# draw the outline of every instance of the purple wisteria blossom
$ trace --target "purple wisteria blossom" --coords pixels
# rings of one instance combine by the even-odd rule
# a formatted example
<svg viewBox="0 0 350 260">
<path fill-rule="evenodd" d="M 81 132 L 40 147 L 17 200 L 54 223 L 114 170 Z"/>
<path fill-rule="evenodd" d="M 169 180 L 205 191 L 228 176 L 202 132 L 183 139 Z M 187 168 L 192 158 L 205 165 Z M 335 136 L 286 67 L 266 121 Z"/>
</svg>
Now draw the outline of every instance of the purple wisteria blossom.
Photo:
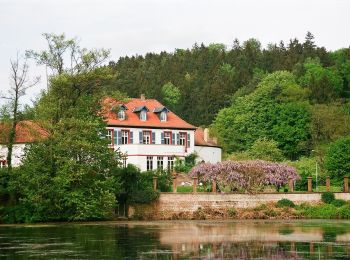
<svg viewBox="0 0 350 260">
<path fill-rule="evenodd" d="M 251 161 L 225 161 L 214 164 L 208 163 L 203 163 L 196 166 L 190 171 L 189 175 L 192 177 L 196 177 L 205 182 L 210 182 L 215 181 L 222 186 L 227 186 L 231 188 L 231 190 L 241 190 L 250 192 L 262 190 L 266 185 L 273 185 L 277 187 L 287 184 L 290 179 L 294 181 L 300 179 L 299 175 L 297 173 L 295 168 L 282 163 L 276 163 L 259 160 L 253 160 Z"/>
</svg>

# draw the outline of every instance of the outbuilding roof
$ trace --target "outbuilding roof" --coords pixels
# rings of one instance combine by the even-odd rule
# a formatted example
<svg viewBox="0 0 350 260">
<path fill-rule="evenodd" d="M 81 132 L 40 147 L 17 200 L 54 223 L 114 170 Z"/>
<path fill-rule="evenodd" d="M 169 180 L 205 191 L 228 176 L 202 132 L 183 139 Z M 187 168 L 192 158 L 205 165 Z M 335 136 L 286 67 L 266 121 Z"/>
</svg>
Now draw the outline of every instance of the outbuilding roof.
<svg viewBox="0 0 350 260">
<path fill-rule="evenodd" d="M 49 135 L 47 131 L 39 125 L 39 124 L 32 121 L 21 121 L 17 124 L 16 128 L 15 143 L 29 143 L 42 140 L 48 136 Z M 11 128 L 11 124 L 3 123 L 4 124 L 0 124 L 0 144 L 4 144 L 8 143 L 9 137 L 9 133 Z"/>
</svg>

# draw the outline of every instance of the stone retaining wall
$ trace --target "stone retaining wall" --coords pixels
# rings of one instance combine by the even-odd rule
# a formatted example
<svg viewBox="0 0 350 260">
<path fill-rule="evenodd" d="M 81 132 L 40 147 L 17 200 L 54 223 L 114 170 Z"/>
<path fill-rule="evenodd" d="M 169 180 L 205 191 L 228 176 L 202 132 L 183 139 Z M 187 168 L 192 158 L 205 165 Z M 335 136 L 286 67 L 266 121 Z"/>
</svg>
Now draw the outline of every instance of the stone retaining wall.
<svg viewBox="0 0 350 260">
<path fill-rule="evenodd" d="M 192 213 L 201 208 L 221 209 L 236 208 L 246 208 L 253 207 L 271 202 L 277 202 L 277 201 L 285 198 L 290 200 L 297 204 L 305 202 L 310 203 L 316 203 L 321 201 L 321 193 L 270 193 L 248 194 L 242 194 L 234 193 L 236 194 L 206 193 L 161 193 L 159 199 L 151 205 L 146 206 L 145 204 L 142 208 L 134 207 L 129 207 L 129 216 L 131 217 L 136 214 L 149 215 L 150 218 L 159 218 L 156 216 L 169 216 L 173 214 L 186 213 Z M 337 199 L 350 200 L 350 193 L 334 193 Z"/>
</svg>

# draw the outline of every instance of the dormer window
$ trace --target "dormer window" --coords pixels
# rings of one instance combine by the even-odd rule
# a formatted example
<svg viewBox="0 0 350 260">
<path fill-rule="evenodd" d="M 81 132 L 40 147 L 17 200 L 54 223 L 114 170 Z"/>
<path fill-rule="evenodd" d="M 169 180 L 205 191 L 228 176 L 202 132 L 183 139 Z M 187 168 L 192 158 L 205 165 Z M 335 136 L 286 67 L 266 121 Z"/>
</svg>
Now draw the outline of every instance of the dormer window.
<svg viewBox="0 0 350 260">
<path fill-rule="evenodd" d="M 140 120 L 142 121 L 146 121 L 147 119 L 147 114 L 145 110 L 142 110 L 140 113 Z"/>
<path fill-rule="evenodd" d="M 161 122 L 166 122 L 167 120 L 167 114 L 169 111 L 166 107 L 162 106 L 164 107 L 158 107 L 153 110 L 154 113 L 157 114 Z"/>
<path fill-rule="evenodd" d="M 122 108 L 118 113 L 118 119 L 121 120 L 125 120 L 125 112 Z"/>
<path fill-rule="evenodd" d="M 167 113 L 164 111 L 163 110 L 160 114 L 160 121 L 163 122 L 167 121 Z"/>
<path fill-rule="evenodd" d="M 126 113 L 125 111 L 129 109 L 123 104 L 116 104 L 118 105 L 114 105 L 111 109 L 111 111 L 112 111 L 116 113 L 119 120 L 125 120 L 126 118 Z"/>
</svg>

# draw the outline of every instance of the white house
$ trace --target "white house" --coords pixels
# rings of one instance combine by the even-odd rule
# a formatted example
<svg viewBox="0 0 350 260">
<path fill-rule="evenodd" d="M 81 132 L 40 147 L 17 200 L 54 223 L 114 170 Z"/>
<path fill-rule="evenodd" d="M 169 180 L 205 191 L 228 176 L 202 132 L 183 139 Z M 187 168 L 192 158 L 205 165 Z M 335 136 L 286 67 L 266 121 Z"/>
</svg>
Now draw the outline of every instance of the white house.
<svg viewBox="0 0 350 260">
<path fill-rule="evenodd" d="M 23 159 L 25 144 L 31 143 L 35 141 L 39 141 L 46 137 L 48 134 L 44 129 L 40 127 L 32 121 L 22 121 L 17 124 L 16 129 L 16 134 L 13 147 L 12 156 L 12 166 L 16 167 L 20 165 L 21 161 Z M 6 143 L 8 143 L 8 134 L 10 130 L 10 125 L 6 125 L 2 124 L 0 127 L 0 168 L 7 167 L 7 162 L 6 158 L 8 149 Z"/>
<path fill-rule="evenodd" d="M 126 165 L 130 163 L 135 165 L 143 171 L 157 169 L 173 169 L 175 158 L 182 158 L 196 152 L 200 161 L 213 162 L 217 162 L 221 161 L 221 148 L 212 141 L 204 140 L 203 134 L 203 130 L 199 129 L 183 120 L 156 100 L 152 99 L 146 99 L 143 94 L 139 99 L 133 98 L 124 103 L 110 98 L 106 99 L 104 103 L 105 108 L 105 116 L 108 127 L 108 135 L 111 141 L 110 147 L 115 150 L 120 150 L 125 156 L 122 163 Z"/>
<path fill-rule="evenodd" d="M 132 164 L 136 165 L 142 171 L 160 169 L 173 169 L 176 158 L 183 158 L 193 153 L 197 153 L 198 156 L 197 161 L 213 162 L 213 163 L 221 161 L 221 149 L 214 141 L 209 139 L 209 134 L 201 128 L 197 128 L 183 120 L 156 100 L 152 99 L 145 99 L 143 94 L 139 99 L 135 98 L 129 99 L 125 102 L 118 101 L 112 98 L 106 98 L 103 103 L 103 109 L 101 114 L 104 118 L 107 124 L 107 135 L 110 140 L 109 147 L 115 151 L 120 151 L 123 155 L 123 165 Z M 13 166 L 19 166 L 24 153 L 25 144 L 30 142 L 37 141 L 39 137 L 48 136 L 45 131 L 34 123 L 29 121 L 23 121 L 18 125 L 13 155 Z M 4 140 L 0 140 L 0 167 L 5 167 L 7 150 Z"/>
</svg>

